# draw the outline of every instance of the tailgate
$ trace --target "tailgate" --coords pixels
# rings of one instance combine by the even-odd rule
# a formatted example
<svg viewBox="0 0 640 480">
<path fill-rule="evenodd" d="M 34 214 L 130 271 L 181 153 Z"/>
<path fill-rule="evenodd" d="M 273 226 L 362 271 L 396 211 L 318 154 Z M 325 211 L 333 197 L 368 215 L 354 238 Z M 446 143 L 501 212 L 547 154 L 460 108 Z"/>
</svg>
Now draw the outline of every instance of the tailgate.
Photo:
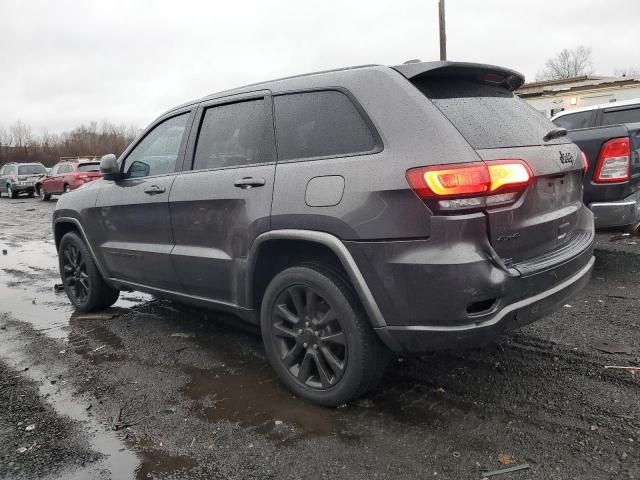
<svg viewBox="0 0 640 480">
<path fill-rule="evenodd" d="M 578 148 L 572 144 L 490 149 L 477 151 L 483 160 L 507 159 L 523 159 L 533 171 L 534 179 L 517 203 L 506 207 L 487 210 L 489 239 L 494 248 L 507 264 L 519 262 L 541 256 L 547 253 L 561 248 L 582 234 L 580 230 L 580 212 L 582 205 L 582 162 Z"/>
</svg>

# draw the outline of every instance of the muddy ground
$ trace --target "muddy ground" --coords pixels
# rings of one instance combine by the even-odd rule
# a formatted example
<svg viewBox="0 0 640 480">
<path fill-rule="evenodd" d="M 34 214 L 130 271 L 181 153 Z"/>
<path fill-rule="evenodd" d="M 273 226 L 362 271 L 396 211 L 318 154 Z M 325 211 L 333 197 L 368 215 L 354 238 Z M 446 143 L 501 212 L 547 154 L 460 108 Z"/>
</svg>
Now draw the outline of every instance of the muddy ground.
<svg viewBox="0 0 640 480">
<path fill-rule="evenodd" d="M 604 370 L 604 365 L 640 366 L 640 238 L 610 241 L 613 232 L 598 234 L 596 273 L 588 287 L 556 314 L 498 340 L 497 344 L 479 351 L 401 359 L 393 364 L 380 387 L 363 399 L 339 409 L 319 409 L 291 396 L 278 382 L 267 365 L 257 333 L 235 327 L 233 319 L 128 292 L 106 315 L 75 315 L 64 294 L 53 291 L 59 281 L 49 219 L 56 202 L 0 198 L 0 202 L 0 271 L 0 478 L 110 479 L 200 479 L 384 479 L 481 479 L 482 471 L 507 467 L 504 463 L 529 464 L 530 469 L 493 478 L 501 479 L 640 479 L 640 376 L 619 370 Z M 603 342 L 617 342 L 627 353 L 605 353 L 596 349 Z"/>
</svg>

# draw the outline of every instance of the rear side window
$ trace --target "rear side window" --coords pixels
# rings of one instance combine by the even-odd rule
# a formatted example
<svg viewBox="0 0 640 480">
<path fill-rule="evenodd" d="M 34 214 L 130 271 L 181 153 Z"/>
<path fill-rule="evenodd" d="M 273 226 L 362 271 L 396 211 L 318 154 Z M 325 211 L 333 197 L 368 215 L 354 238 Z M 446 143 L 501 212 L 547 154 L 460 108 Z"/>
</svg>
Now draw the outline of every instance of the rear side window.
<svg viewBox="0 0 640 480">
<path fill-rule="evenodd" d="M 207 169 L 247 165 L 274 161 L 273 134 L 273 127 L 267 109 L 267 104 L 264 100 L 260 99 L 206 108 L 203 118 L 196 147 L 193 169 Z"/>
<path fill-rule="evenodd" d="M 610 109 L 605 109 L 602 118 L 602 125 L 609 125 L 640 122 L 640 106 L 635 106 L 630 108 Z"/>
<path fill-rule="evenodd" d="M 33 175 L 46 173 L 44 166 L 40 165 L 23 165 L 18 167 L 18 175 Z"/>
<path fill-rule="evenodd" d="M 568 130 L 578 129 L 583 128 L 587 128 L 591 126 L 591 119 L 594 112 L 593 109 L 589 111 L 580 112 L 569 114 L 567 114 L 557 118 L 552 122 L 559 127 L 565 128 Z"/>
<path fill-rule="evenodd" d="M 376 149 L 377 145 L 376 139 L 363 117 L 348 96 L 338 91 L 319 91 L 294 94 L 288 94 L 274 97 L 278 154 L 280 160 L 298 159 L 364 153 L 368 153 Z"/>
<path fill-rule="evenodd" d="M 81 172 L 97 172 L 101 169 L 99 163 L 83 163 L 85 164 L 80 164 L 77 169 Z"/>
<path fill-rule="evenodd" d="M 555 127 L 552 123 L 532 107 L 506 89 L 498 86 L 477 83 L 465 80 L 446 78 L 442 79 L 419 79 L 412 83 L 435 104 L 438 109 L 446 116 L 474 149 L 481 149 L 541 145 L 543 136 Z M 569 142 L 568 138 L 562 137 L 545 143 L 548 144 Z"/>
</svg>

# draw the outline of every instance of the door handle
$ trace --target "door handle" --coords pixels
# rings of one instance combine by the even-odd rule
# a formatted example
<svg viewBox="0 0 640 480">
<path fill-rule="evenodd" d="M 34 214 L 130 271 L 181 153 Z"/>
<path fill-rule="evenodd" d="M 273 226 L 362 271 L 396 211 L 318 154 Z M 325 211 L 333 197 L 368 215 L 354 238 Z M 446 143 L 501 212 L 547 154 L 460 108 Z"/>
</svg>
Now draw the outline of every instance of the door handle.
<svg viewBox="0 0 640 480">
<path fill-rule="evenodd" d="M 157 185 L 152 185 L 152 186 L 144 190 L 144 193 L 151 195 L 153 195 L 163 193 L 166 191 L 164 187 L 161 187 Z"/>
<path fill-rule="evenodd" d="M 266 182 L 264 178 L 252 177 L 244 177 L 236 180 L 233 185 L 239 188 L 248 189 L 256 187 L 264 186 Z"/>
</svg>

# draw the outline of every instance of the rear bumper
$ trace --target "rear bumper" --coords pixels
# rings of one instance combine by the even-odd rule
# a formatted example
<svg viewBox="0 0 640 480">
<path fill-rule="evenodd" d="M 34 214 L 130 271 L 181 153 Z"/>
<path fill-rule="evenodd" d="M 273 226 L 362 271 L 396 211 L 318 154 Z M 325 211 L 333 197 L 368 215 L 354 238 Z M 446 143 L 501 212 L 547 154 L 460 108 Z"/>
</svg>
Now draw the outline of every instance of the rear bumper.
<svg viewBox="0 0 640 480">
<path fill-rule="evenodd" d="M 640 191 L 638 191 L 623 200 L 611 202 L 595 202 L 588 205 L 594 215 L 595 228 L 617 227 L 631 225 L 640 221 Z"/>
<path fill-rule="evenodd" d="M 35 185 L 24 185 L 12 184 L 11 187 L 14 192 L 19 194 L 22 193 L 30 193 L 35 192 Z"/>
<path fill-rule="evenodd" d="M 419 352 L 431 350 L 443 350 L 460 349 L 481 346 L 489 343 L 502 333 L 525 325 L 546 316 L 564 305 L 568 299 L 577 293 L 589 282 L 595 261 L 595 257 L 591 257 L 587 264 L 577 273 L 564 281 L 540 293 L 513 303 L 504 307 L 490 319 L 472 324 L 449 326 L 390 326 L 376 329 L 379 336 L 397 352 Z"/>
<path fill-rule="evenodd" d="M 412 352 L 480 346 L 489 342 L 502 332 L 534 321 L 557 309 L 588 282 L 592 270 L 594 233 L 592 213 L 583 207 L 578 225 L 568 242 L 554 251 L 530 261 L 506 266 L 486 240 L 486 222 L 483 214 L 460 217 L 432 217 L 434 235 L 427 240 L 376 242 L 345 242 L 371 291 L 384 319 L 383 324 L 374 326 L 381 339 L 396 352 Z"/>
</svg>

